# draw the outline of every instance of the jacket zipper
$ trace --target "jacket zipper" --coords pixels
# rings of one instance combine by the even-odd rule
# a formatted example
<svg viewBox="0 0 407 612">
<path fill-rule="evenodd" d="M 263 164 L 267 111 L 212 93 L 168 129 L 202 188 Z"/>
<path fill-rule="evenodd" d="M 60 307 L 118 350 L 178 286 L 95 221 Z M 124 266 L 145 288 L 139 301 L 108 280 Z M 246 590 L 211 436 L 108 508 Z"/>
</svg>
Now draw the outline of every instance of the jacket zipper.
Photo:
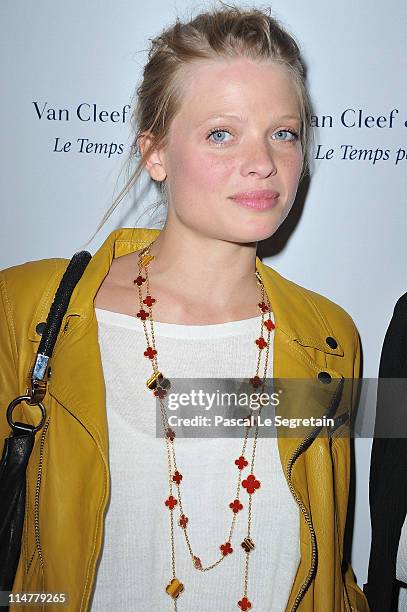
<svg viewBox="0 0 407 612">
<path fill-rule="evenodd" d="M 39 501 L 42 476 L 43 461 L 45 440 L 46 435 L 50 422 L 50 417 L 45 425 L 41 434 L 40 447 L 40 453 L 36 487 L 34 505 L 34 523 L 35 537 L 36 549 L 42 570 L 44 570 L 44 565 L 43 556 L 40 538 L 39 517 Z M 27 569 L 28 570 L 33 560 L 35 552 L 34 551 Z"/>
<path fill-rule="evenodd" d="M 349 612 L 353 612 L 354 610 L 350 602 L 350 600 L 346 585 L 345 580 L 343 581 L 344 585 L 344 589 L 346 594 L 345 604 Z"/>
<path fill-rule="evenodd" d="M 291 475 L 293 464 L 301 453 L 304 447 L 308 444 L 309 440 L 314 436 L 312 432 L 307 438 L 305 438 L 297 448 L 291 458 L 287 466 L 287 479 L 289 488 L 291 492 L 302 512 L 310 532 L 312 547 L 312 557 L 311 566 L 307 576 L 299 591 L 290 612 L 294 612 L 297 610 L 300 603 L 314 576 L 317 563 L 317 546 L 316 537 L 311 518 L 308 513 L 306 508 L 298 496 L 291 482 Z"/>
<path fill-rule="evenodd" d="M 316 537 L 311 518 L 306 508 L 298 496 L 292 484 L 291 479 L 292 467 L 295 462 L 304 449 L 320 432 L 322 428 L 318 427 L 312 432 L 305 438 L 304 438 L 291 457 L 287 466 L 287 481 L 290 490 L 302 512 L 310 532 L 312 548 L 312 555 L 311 566 L 307 576 L 298 593 L 294 602 L 291 612 L 295 612 L 299 605 L 314 576 L 317 564 L 317 544 Z M 342 396 L 343 378 L 340 384 L 334 395 L 330 406 L 326 416 L 331 416 L 331 413 L 335 412 L 337 407 L 336 399 Z"/>
<path fill-rule="evenodd" d="M 352 607 L 346 583 L 344 576 L 342 576 L 344 596 L 344 600 L 346 612 L 354 612 L 354 608 Z M 332 448 L 333 440 L 337 438 L 338 436 L 338 431 L 339 427 L 337 424 L 330 439 L 330 449 L 332 453 Z M 340 542 L 338 540 L 339 549 L 341 550 Z M 336 527 L 338 530 L 338 527 L 336 523 Z M 343 551 L 341 551 L 342 556 L 343 555 Z"/>
</svg>

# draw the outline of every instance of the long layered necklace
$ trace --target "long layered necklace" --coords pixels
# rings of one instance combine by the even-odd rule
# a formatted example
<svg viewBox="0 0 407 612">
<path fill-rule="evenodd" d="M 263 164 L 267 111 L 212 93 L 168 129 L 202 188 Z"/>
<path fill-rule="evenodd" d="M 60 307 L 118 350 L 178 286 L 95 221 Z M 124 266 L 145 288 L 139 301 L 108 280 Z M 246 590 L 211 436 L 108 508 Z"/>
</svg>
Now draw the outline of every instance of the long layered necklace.
<svg viewBox="0 0 407 612">
<path fill-rule="evenodd" d="M 217 566 L 233 553 L 232 538 L 237 516 L 244 506 L 240 498 L 242 487 L 248 495 L 247 531 L 241 547 L 244 558 L 244 577 L 243 594 L 236 604 L 243 612 L 252 609 L 253 605 L 248 596 L 249 570 L 249 558 L 255 548 L 255 544 L 251 537 L 252 513 L 252 497 L 261 486 L 261 482 L 254 475 L 255 458 L 259 424 L 256 425 L 250 462 L 245 457 L 248 435 L 252 425 L 247 425 L 240 456 L 234 460 L 237 471 L 237 481 L 235 497 L 229 504 L 229 510 L 232 514 L 230 527 L 226 540 L 218 546 L 218 558 L 209 565 L 204 565 L 200 558 L 193 550 L 188 530 L 189 519 L 183 505 L 181 492 L 183 477 L 177 466 L 175 450 L 175 433 L 169 426 L 164 401 L 171 386 L 170 380 L 159 371 L 157 360 L 157 351 L 155 342 L 152 307 L 157 301 L 151 294 L 149 285 L 148 266 L 156 257 L 150 254 L 151 243 L 138 254 L 138 276 L 133 282 L 138 289 L 139 299 L 139 310 L 136 315 L 142 322 L 147 345 L 143 356 L 151 361 L 152 374 L 146 382 L 147 388 L 152 391 L 159 403 L 168 463 L 168 480 L 169 486 L 168 497 L 162 501 L 169 512 L 171 551 L 172 577 L 165 590 L 172 600 L 175 612 L 179 596 L 184 590 L 184 585 L 176 575 L 174 524 L 175 523 L 174 512 L 178 509 L 178 526 L 182 529 L 193 566 L 197 571 L 206 572 Z M 255 340 L 258 350 L 256 373 L 249 381 L 253 388 L 264 387 L 269 357 L 270 335 L 275 326 L 271 318 L 271 308 L 260 275 L 255 271 L 256 278 L 261 290 L 261 301 L 257 304 L 261 314 L 260 336 Z M 259 376 L 261 359 L 264 352 L 265 356 L 263 377 Z M 150 324 L 150 337 L 147 331 L 147 320 Z M 266 338 L 262 335 L 266 329 Z M 242 479 L 246 469 L 246 477 Z"/>
</svg>

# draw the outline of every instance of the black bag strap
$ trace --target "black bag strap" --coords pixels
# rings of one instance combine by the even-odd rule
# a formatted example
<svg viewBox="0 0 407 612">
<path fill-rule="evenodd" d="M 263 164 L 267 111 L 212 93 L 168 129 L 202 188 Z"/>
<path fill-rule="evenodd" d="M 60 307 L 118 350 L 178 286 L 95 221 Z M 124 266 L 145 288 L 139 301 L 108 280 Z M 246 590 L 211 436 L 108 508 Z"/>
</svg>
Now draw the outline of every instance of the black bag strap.
<svg viewBox="0 0 407 612">
<path fill-rule="evenodd" d="M 91 254 L 85 250 L 74 254 L 63 275 L 51 306 L 30 376 L 31 389 L 27 390 L 27 395 L 15 398 L 9 405 L 7 411 L 7 418 L 12 430 L 11 435 L 5 439 L 3 453 L 0 462 L 0 590 L 11 591 L 13 585 L 20 556 L 22 534 L 25 512 L 26 486 L 26 471 L 33 446 L 36 432 L 44 426 L 46 415 L 45 408 L 41 402 L 45 395 L 49 370 L 49 361 L 52 355 L 61 325 L 73 291 L 91 258 Z M 23 401 L 40 407 L 42 415 L 40 425 L 34 426 L 28 423 L 14 422 L 12 418 L 13 408 Z M 1 606 L 0 610 L 8 611 L 8 606 Z"/>
<path fill-rule="evenodd" d="M 87 251 L 81 251 L 74 254 L 65 271 L 57 290 L 47 318 L 45 328 L 38 349 L 38 353 L 50 358 L 53 352 L 56 341 L 63 318 L 67 310 L 72 293 L 76 285 L 80 279 L 91 258 L 91 254 Z"/>
<path fill-rule="evenodd" d="M 14 422 L 12 418 L 12 413 L 15 406 L 24 401 L 31 405 L 39 405 L 42 415 L 40 424 L 34 428 L 34 433 L 43 427 L 46 415 L 45 409 L 41 402 L 45 396 L 50 368 L 50 361 L 56 342 L 63 318 L 67 310 L 73 290 L 82 276 L 92 256 L 88 251 L 81 251 L 74 254 L 67 267 L 62 277 L 49 312 L 36 356 L 35 362 L 30 374 L 30 384 L 26 395 L 15 398 L 9 405 L 7 411 L 7 419 L 13 431 L 16 426 L 20 429 L 22 425 Z"/>
</svg>

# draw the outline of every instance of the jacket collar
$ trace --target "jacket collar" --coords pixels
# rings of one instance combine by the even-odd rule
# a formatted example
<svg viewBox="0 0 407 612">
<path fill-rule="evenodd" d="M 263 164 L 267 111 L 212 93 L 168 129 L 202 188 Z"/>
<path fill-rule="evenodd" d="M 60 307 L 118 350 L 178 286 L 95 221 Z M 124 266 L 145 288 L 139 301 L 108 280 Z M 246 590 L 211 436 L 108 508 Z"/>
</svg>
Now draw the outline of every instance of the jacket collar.
<svg viewBox="0 0 407 612">
<path fill-rule="evenodd" d="M 329 354 L 343 356 L 343 350 L 337 338 L 335 338 L 338 345 L 334 349 L 327 344 L 326 339 L 335 335 L 327 321 L 318 310 L 306 291 L 295 283 L 284 278 L 272 268 L 265 264 L 256 256 L 256 268 L 259 272 L 266 290 L 274 316 L 276 327 L 290 339 L 297 342 L 302 346 L 315 348 Z"/>
<path fill-rule="evenodd" d="M 288 338 L 297 342 L 302 346 L 311 347 L 333 355 L 343 356 L 343 350 L 338 339 L 336 348 L 332 348 L 326 343 L 326 338 L 335 336 L 333 331 L 302 288 L 293 282 L 283 278 L 280 274 L 256 257 L 256 269 L 261 277 L 271 304 L 276 325 Z M 65 318 L 75 315 L 91 318 L 95 297 L 100 286 L 110 269 L 113 259 L 145 247 L 157 237 L 161 230 L 148 228 L 122 228 L 112 232 L 92 258 L 75 290 L 72 295 Z M 39 339 L 35 329 L 38 322 L 46 319 L 48 304 L 40 304 L 34 316 L 30 330 L 30 339 Z"/>
</svg>

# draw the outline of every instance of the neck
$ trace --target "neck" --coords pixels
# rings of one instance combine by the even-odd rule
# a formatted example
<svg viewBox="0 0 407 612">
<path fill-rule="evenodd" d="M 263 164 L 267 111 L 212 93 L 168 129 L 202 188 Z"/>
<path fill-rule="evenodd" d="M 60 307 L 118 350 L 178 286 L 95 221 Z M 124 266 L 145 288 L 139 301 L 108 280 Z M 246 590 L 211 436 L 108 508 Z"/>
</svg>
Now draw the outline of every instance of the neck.
<svg viewBox="0 0 407 612">
<path fill-rule="evenodd" d="M 188 228 L 180 232 L 178 227 L 176 233 L 167 225 L 150 247 L 150 253 L 155 256 L 154 265 L 149 266 L 149 275 L 153 282 L 162 287 L 170 287 L 172 293 L 178 293 L 191 303 L 202 299 L 202 295 L 206 296 L 205 302 L 211 310 L 221 309 L 224 313 L 252 308 L 259 300 L 259 288 L 255 274 L 255 264 L 257 243 L 238 243 L 197 234 Z"/>
</svg>

